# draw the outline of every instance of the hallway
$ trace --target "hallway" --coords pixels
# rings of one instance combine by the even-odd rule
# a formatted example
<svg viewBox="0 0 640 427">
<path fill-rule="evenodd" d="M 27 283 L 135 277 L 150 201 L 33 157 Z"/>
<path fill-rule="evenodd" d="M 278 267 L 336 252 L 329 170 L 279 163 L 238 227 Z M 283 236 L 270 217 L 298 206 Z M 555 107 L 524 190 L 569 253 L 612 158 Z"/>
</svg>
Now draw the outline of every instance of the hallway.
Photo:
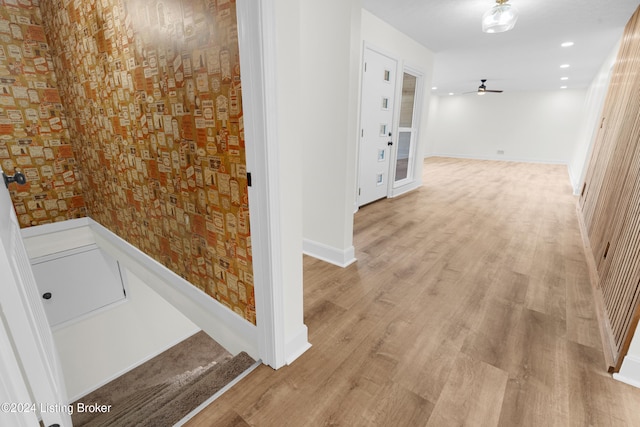
<svg viewBox="0 0 640 427">
<path fill-rule="evenodd" d="M 192 420 L 190 426 L 406 425 L 597 426 L 640 425 L 640 391 L 613 379 L 606 373 L 589 279 L 566 167 L 557 165 L 433 158 L 425 161 L 423 188 L 396 199 L 387 199 L 365 207 L 356 214 L 354 242 L 358 261 L 345 270 L 308 257 L 304 258 L 305 318 L 313 347 L 290 366 L 277 371 L 262 366 Z"/>
</svg>

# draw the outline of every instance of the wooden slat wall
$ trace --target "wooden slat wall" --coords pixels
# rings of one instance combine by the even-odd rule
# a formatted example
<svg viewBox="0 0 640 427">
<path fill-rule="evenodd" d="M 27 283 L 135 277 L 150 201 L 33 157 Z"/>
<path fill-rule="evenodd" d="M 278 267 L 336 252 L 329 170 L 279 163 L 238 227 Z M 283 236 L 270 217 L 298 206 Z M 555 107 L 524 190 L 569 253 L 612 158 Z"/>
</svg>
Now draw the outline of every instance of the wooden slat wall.
<svg viewBox="0 0 640 427">
<path fill-rule="evenodd" d="M 640 6 L 627 24 L 615 65 L 586 178 L 584 190 L 579 202 L 589 244 L 597 273 L 597 289 L 603 302 L 605 330 L 610 336 L 605 338 L 613 344 L 613 367 L 619 368 L 637 324 L 639 313 L 640 285 Z"/>
</svg>

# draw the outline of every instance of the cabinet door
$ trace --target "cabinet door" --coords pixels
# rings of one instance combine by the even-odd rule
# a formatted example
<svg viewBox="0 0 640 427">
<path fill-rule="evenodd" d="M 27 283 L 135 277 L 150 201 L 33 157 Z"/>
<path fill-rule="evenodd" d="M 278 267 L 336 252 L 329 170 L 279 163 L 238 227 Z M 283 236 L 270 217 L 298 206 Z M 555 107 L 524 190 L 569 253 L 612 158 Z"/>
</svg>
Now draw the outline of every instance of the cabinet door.
<svg viewBox="0 0 640 427">
<path fill-rule="evenodd" d="M 63 252 L 32 260 L 32 265 L 38 288 L 42 297 L 46 314 L 51 326 L 55 326 L 84 315 L 95 310 L 124 299 L 125 293 L 118 262 L 95 246 L 95 244 L 84 248 Z"/>
</svg>

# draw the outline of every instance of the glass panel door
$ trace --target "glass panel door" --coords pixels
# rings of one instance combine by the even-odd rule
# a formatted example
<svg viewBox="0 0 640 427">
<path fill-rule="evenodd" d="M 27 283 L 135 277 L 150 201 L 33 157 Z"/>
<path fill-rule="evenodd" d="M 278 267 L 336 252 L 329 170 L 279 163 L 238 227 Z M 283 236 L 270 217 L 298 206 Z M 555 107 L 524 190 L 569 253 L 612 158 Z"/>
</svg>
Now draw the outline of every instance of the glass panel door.
<svg viewBox="0 0 640 427">
<path fill-rule="evenodd" d="M 412 128 L 413 118 L 417 77 L 404 72 L 403 77 L 402 92 L 400 116 L 399 127 L 405 127 Z"/>
<path fill-rule="evenodd" d="M 395 182 L 397 182 L 407 178 L 408 176 L 409 162 L 411 145 L 412 131 L 404 131 L 400 130 L 398 138 L 398 142 L 396 162 L 395 175 Z"/>
<path fill-rule="evenodd" d="M 396 183 L 413 178 L 413 170 L 414 144 L 416 129 L 413 127 L 415 111 L 415 104 L 417 81 L 417 77 L 405 71 L 403 75 L 402 93 L 400 109 L 400 114 L 398 138 L 398 143 L 396 153 L 395 175 L 394 182 Z"/>
</svg>

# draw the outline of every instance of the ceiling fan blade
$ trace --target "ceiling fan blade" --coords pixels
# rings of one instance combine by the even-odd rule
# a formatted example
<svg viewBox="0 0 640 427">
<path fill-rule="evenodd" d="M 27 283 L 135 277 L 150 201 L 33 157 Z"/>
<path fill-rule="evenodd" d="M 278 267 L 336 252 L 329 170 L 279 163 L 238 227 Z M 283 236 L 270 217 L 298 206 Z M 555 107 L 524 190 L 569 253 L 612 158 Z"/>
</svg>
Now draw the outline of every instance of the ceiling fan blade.
<svg viewBox="0 0 640 427">
<path fill-rule="evenodd" d="M 504 91 L 502 90 L 486 90 L 486 89 L 482 92 L 490 92 L 497 93 L 501 93 Z"/>
</svg>

